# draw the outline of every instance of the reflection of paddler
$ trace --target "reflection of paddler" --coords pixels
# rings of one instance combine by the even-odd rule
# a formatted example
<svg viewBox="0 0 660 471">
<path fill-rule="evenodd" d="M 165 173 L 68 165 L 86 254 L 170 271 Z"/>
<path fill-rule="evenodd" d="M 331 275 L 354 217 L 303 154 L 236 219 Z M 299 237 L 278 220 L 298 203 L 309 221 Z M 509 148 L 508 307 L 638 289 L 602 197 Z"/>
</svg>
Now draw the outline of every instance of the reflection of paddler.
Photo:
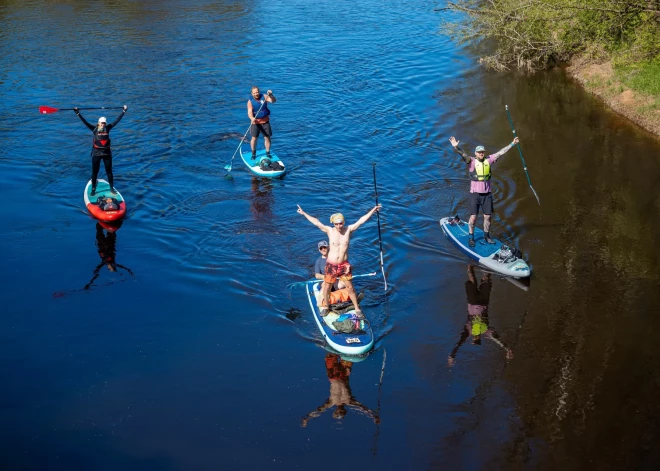
<svg viewBox="0 0 660 471">
<path fill-rule="evenodd" d="M 467 321 L 463 328 L 460 339 L 450 354 L 448 360 L 449 366 L 453 366 L 457 354 L 459 349 L 471 334 L 472 336 L 472 344 L 477 345 L 481 345 L 482 338 L 486 338 L 491 340 L 506 351 L 506 358 L 509 359 L 513 358 L 513 352 L 503 342 L 499 340 L 499 336 L 496 331 L 489 326 L 489 315 L 488 310 L 492 285 L 490 273 L 485 272 L 478 284 L 473 265 L 468 265 L 468 279 L 465 283 L 465 287 L 468 304 L 468 314 Z"/>
<path fill-rule="evenodd" d="M 368 416 L 376 423 L 380 423 L 380 419 L 376 413 L 355 399 L 352 395 L 349 383 L 349 379 L 352 368 L 352 362 L 342 359 L 339 355 L 332 353 L 328 353 L 325 358 L 326 371 L 330 384 L 330 395 L 327 401 L 306 416 L 301 419 L 301 427 L 306 427 L 309 419 L 318 417 L 326 410 L 334 406 L 337 407 L 333 413 L 333 418 L 338 419 L 343 419 L 347 412 L 347 408 L 351 408 Z"/>
<path fill-rule="evenodd" d="M 101 268 L 105 265 L 110 272 L 116 272 L 118 268 L 124 269 L 132 276 L 134 275 L 130 269 L 116 263 L 116 240 L 117 236 L 116 231 L 119 226 L 114 227 L 110 229 L 97 222 L 96 227 L 96 243 L 98 254 L 101 259 L 101 263 L 95 268 L 93 276 L 89 283 L 82 289 L 89 290 L 95 281 L 99 276 Z"/>
<path fill-rule="evenodd" d="M 251 185 L 253 196 L 251 200 L 250 209 L 253 213 L 256 219 L 267 218 L 272 218 L 272 199 L 273 201 L 272 193 L 273 183 L 271 180 L 253 176 L 252 178 Z"/>
</svg>

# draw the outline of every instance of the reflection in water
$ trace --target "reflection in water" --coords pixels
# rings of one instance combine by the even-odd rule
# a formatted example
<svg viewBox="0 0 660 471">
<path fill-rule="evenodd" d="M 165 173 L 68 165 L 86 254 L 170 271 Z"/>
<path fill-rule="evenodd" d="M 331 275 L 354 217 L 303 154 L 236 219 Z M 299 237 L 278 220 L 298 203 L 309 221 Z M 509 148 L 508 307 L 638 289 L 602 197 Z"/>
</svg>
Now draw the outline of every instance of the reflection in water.
<svg viewBox="0 0 660 471">
<path fill-rule="evenodd" d="M 373 411 L 355 399 L 352 395 L 349 383 L 349 379 L 352 369 L 353 363 L 347 360 L 342 359 L 340 355 L 333 353 L 327 353 L 325 359 L 326 370 L 330 385 L 330 395 L 326 402 L 302 418 L 301 423 L 301 427 L 306 427 L 309 419 L 318 417 L 327 410 L 335 406 L 336 408 L 332 415 L 334 419 L 342 420 L 347 412 L 347 408 L 351 408 L 356 411 L 364 414 L 374 420 L 374 423 L 379 424 L 380 420 L 378 413 Z"/>
<path fill-rule="evenodd" d="M 465 288 L 468 304 L 468 316 L 459 340 L 451 352 L 448 359 L 448 364 L 450 367 L 454 365 L 456 356 L 460 348 L 471 334 L 472 336 L 472 345 L 481 345 L 483 339 L 489 339 L 499 346 L 504 349 L 507 360 L 513 359 L 513 352 L 506 344 L 499 339 L 499 335 L 489 324 L 489 304 L 492 287 L 491 274 L 484 271 L 482 277 L 478 282 L 476 277 L 474 265 L 469 263 L 467 273 L 469 278 L 465 283 Z"/>
<path fill-rule="evenodd" d="M 252 176 L 252 180 L 251 184 L 252 194 L 250 209 L 254 215 L 255 219 L 272 219 L 273 196 L 272 195 L 273 183 L 271 179 Z"/>
<path fill-rule="evenodd" d="M 96 242 L 97 250 L 101 260 L 94 270 L 92 279 L 84 286 L 83 290 L 90 290 L 93 284 L 98 277 L 103 266 L 106 266 L 110 272 L 117 272 L 118 269 L 124 269 L 133 277 L 133 272 L 128 268 L 122 265 L 116 263 L 116 247 L 117 231 L 121 226 L 121 222 L 115 225 L 111 225 L 106 223 L 97 222 L 96 227 Z"/>
</svg>

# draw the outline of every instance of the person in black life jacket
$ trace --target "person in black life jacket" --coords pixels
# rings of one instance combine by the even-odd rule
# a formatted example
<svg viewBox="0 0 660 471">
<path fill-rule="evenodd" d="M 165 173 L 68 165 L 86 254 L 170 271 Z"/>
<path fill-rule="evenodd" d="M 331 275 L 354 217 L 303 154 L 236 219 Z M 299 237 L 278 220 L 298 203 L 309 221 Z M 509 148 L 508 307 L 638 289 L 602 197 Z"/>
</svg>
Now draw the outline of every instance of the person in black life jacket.
<svg viewBox="0 0 660 471">
<path fill-rule="evenodd" d="M 112 124 L 107 124 L 106 117 L 100 117 L 96 126 L 89 123 L 81 114 L 76 106 L 73 110 L 80 119 L 93 133 L 93 142 L 91 154 L 92 160 L 92 188 L 91 195 L 94 196 L 96 191 L 98 173 L 99 173 L 101 160 L 103 160 L 109 185 L 110 185 L 112 194 L 116 194 L 112 170 L 112 161 L 111 142 L 109 132 L 112 128 L 118 124 L 126 112 L 128 107 L 124 104 L 122 112 Z"/>
<path fill-rule="evenodd" d="M 468 208 L 470 215 L 468 223 L 469 227 L 469 245 L 472 247 L 476 246 L 473 233 L 480 207 L 484 214 L 484 241 L 489 244 L 493 244 L 496 242 L 491 239 L 489 231 L 491 222 L 491 217 L 493 210 L 493 202 L 490 183 L 491 175 L 491 166 L 505 153 L 513 146 L 519 142 L 518 136 L 510 144 L 499 151 L 486 157 L 484 146 L 477 146 L 475 150 L 476 157 L 472 157 L 458 147 L 459 142 L 452 136 L 449 140 L 455 151 L 460 154 L 464 162 L 469 165 L 469 174 L 471 182 L 468 204 Z"/>
<path fill-rule="evenodd" d="M 116 240 L 117 238 L 116 231 L 104 230 L 104 228 L 101 224 L 97 222 L 96 227 L 96 243 L 98 254 L 101 260 L 101 262 L 95 267 L 92 278 L 85 286 L 82 290 L 90 290 L 92 287 L 95 281 L 100 275 L 100 271 L 104 266 L 111 272 L 117 272 L 119 268 L 126 270 L 126 272 L 132 276 L 134 276 L 133 272 L 128 268 L 122 265 L 116 263 Z"/>
<path fill-rule="evenodd" d="M 249 100 L 247 102 L 247 113 L 251 123 L 250 129 L 251 137 L 251 143 L 252 159 L 256 159 L 256 150 L 257 140 L 260 133 L 264 135 L 264 141 L 266 152 L 266 156 L 270 159 L 270 154 L 272 130 L 269 121 L 270 111 L 268 107 L 268 103 L 274 103 L 277 101 L 271 90 L 267 91 L 266 95 L 261 94 L 258 87 L 253 86 Z"/>
</svg>

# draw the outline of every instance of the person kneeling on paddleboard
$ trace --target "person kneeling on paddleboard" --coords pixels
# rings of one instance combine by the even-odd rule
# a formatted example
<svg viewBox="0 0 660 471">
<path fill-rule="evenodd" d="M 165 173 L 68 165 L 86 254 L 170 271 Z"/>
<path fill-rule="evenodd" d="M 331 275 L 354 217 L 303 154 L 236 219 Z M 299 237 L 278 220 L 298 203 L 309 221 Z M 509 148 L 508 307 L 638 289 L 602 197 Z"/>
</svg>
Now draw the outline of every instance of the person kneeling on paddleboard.
<svg viewBox="0 0 660 471">
<path fill-rule="evenodd" d="M 260 133 L 264 134 L 264 141 L 266 153 L 266 157 L 270 159 L 271 157 L 270 153 L 272 132 L 269 120 L 270 111 L 268 107 L 268 103 L 274 103 L 277 101 L 271 90 L 268 90 L 266 95 L 261 94 L 258 87 L 253 86 L 250 98 L 247 103 L 247 113 L 251 123 L 250 131 L 251 135 L 251 142 L 252 160 L 256 159 L 256 150 L 257 140 Z"/>
<path fill-rule="evenodd" d="M 112 128 L 118 124 L 126 112 L 128 107 L 124 104 L 122 112 L 112 124 L 107 124 L 106 117 L 100 117 L 96 126 L 91 125 L 81 114 L 77 106 L 73 110 L 80 119 L 93 133 L 93 144 L 91 153 L 92 161 L 92 187 L 91 196 L 95 195 L 97 183 L 97 179 L 100 168 L 100 162 L 103 160 L 109 185 L 113 194 L 116 194 L 112 170 L 112 161 L 111 142 L 109 132 Z"/>
<path fill-rule="evenodd" d="M 323 225 L 318 219 L 309 215 L 298 205 L 297 212 L 322 231 L 328 235 L 329 241 L 329 250 L 325 266 L 322 290 L 322 300 L 319 306 L 321 316 L 327 315 L 329 308 L 329 299 L 331 286 L 339 279 L 345 284 L 355 309 L 355 314 L 361 318 L 365 318 L 359 306 L 355 291 L 352 284 L 352 277 L 351 266 L 348 261 L 348 252 L 351 234 L 355 231 L 371 217 L 375 211 L 380 210 L 381 205 L 377 205 L 355 223 L 346 227 L 343 215 L 339 213 L 333 214 L 330 218 L 333 227 Z"/>
<path fill-rule="evenodd" d="M 468 223 L 469 227 L 469 242 L 470 247 L 475 247 L 474 230 L 480 207 L 484 214 L 484 241 L 489 244 L 494 244 L 495 242 L 490 236 L 489 232 L 491 221 L 491 217 L 493 210 L 493 202 L 490 183 L 491 175 L 491 166 L 504 154 L 520 141 L 517 136 L 513 142 L 496 153 L 489 155 L 486 159 L 484 146 L 477 146 L 475 150 L 476 157 L 472 157 L 458 147 L 459 142 L 452 136 L 449 140 L 455 151 L 460 154 L 464 162 L 469 165 L 469 176 L 471 181 L 468 208 L 470 215 Z"/>
<path fill-rule="evenodd" d="M 342 280 L 337 280 L 332 284 L 328 302 L 335 312 L 342 311 L 345 307 L 350 306 L 350 297 L 349 292 Z M 323 240 L 317 243 L 318 249 L 321 254 L 316 260 L 314 268 L 314 275 L 316 279 L 323 280 L 325 277 L 325 268 L 329 246 L 327 241 Z M 358 302 L 365 296 L 362 292 L 357 296 Z"/>
</svg>

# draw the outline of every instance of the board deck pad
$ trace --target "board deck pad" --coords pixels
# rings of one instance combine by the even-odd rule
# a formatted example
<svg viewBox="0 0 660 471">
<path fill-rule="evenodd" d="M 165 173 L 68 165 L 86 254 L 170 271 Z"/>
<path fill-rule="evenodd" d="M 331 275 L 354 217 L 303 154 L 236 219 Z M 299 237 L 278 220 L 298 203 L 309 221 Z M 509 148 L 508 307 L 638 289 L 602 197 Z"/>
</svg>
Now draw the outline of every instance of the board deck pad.
<svg viewBox="0 0 660 471">
<path fill-rule="evenodd" d="M 247 150 L 242 147 L 240 151 L 241 157 L 248 168 L 257 175 L 265 177 L 274 178 L 282 176 L 286 171 L 286 167 L 284 163 L 272 150 L 269 157 L 267 157 L 265 148 L 257 150 L 255 159 L 252 159 L 252 154 L 249 148 Z M 260 165 L 265 158 L 273 162 L 279 162 L 285 168 L 281 170 L 263 170 Z"/>
<path fill-rule="evenodd" d="M 445 218 L 440 220 L 440 225 L 447 238 L 467 255 L 489 269 L 504 275 L 522 278 L 530 276 L 532 270 L 523 259 L 516 255 L 517 249 L 491 236 L 494 244 L 487 243 L 484 239 L 484 231 L 475 226 L 474 231 L 475 247 L 469 247 L 469 224 L 457 217 Z"/>
</svg>

